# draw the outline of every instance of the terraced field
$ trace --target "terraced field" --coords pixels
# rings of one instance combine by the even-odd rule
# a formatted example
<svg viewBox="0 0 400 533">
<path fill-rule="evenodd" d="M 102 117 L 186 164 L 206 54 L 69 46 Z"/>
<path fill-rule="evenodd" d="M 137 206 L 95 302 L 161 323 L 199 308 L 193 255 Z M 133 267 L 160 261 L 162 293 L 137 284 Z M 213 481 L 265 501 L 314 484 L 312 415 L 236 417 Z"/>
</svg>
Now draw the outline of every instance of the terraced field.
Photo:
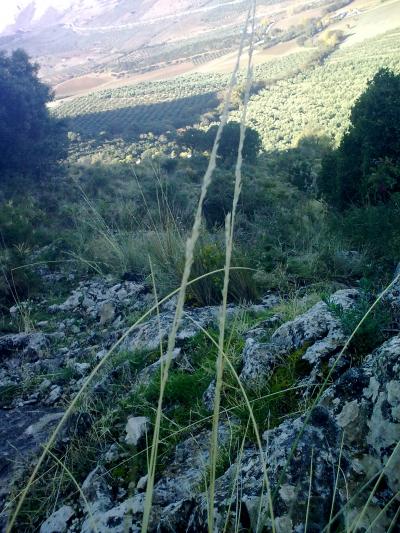
<svg viewBox="0 0 400 533">
<path fill-rule="evenodd" d="M 94 136 L 102 131 L 117 134 L 135 134 L 148 132 L 161 133 L 169 129 L 182 127 L 196 123 L 202 114 L 215 109 L 219 103 L 218 95 L 226 86 L 230 75 L 209 73 L 184 75 L 171 80 L 147 82 L 121 88 L 104 90 L 68 101 L 55 108 L 54 113 L 59 117 L 69 119 L 69 126 L 72 131 L 78 132 L 87 137 Z M 266 62 L 255 69 L 255 78 L 269 81 L 292 75 L 300 69 L 312 52 L 305 51 Z"/>
<path fill-rule="evenodd" d="M 268 88 L 251 98 L 249 109 L 249 122 L 261 135 L 266 150 L 281 150 L 295 146 L 302 137 L 310 135 L 327 136 L 335 144 L 348 126 L 349 111 L 356 99 L 379 68 L 388 67 L 400 73 L 400 28 L 351 47 L 345 47 L 333 53 L 323 65 L 309 64 L 315 49 L 308 49 L 269 61 L 255 68 L 255 79 L 269 81 Z M 102 132 L 133 137 L 141 133 L 151 132 L 160 134 L 166 131 L 195 124 L 204 113 L 215 110 L 220 101 L 219 95 L 226 86 L 229 76 L 224 74 L 189 74 L 171 80 L 141 83 L 134 86 L 105 90 L 66 102 L 54 110 L 58 116 L 70 119 L 70 129 L 88 138 L 95 136 Z M 239 118 L 239 112 L 233 112 L 233 118 Z"/>
<path fill-rule="evenodd" d="M 380 68 L 387 67 L 400 73 L 400 28 L 356 45 L 336 51 L 325 63 L 288 80 L 284 80 L 252 97 L 249 110 L 249 122 L 262 136 L 264 147 L 268 150 L 285 149 L 296 145 L 301 137 L 309 135 L 327 136 L 335 143 L 340 139 L 348 124 L 350 110 L 354 102 L 363 91 L 367 83 Z"/>
</svg>

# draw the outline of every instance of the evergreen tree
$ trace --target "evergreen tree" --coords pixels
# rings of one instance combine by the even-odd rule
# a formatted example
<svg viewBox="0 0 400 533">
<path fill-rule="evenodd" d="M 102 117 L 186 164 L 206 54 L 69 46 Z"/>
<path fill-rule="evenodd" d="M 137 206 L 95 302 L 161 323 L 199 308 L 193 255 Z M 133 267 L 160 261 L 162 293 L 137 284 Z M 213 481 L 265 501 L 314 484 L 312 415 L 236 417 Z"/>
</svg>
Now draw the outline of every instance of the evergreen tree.
<svg viewBox="0 0 400 533">
<path fill-rule="evenodd" d="M 352 206 L 377 205 L 388 201 L 394 192 L 400 192 L 400 77 L 387 69 L 381 69 L 369 83 L 366 91 L 362 94 L 353 107 L 350 119 L 351 125 L 341 142 L 339 148 L 324 159 L 319 180 L 319 188 L 321 193 L 329 203 L 341 210 Z"/>
<path fill-rule="evenodd" d="M 221 137 L 219 146 L 218 155 L 225 163 L 232 164 L 236 159 L 238 152 L 240 136 L 240 124 L 236 122 L 229 122 L 224 128 Z M 195 128 L 188 128 L 180 137 L 180 142 L 184 145 L 199 151 L 211 151 L 219 127 L 215 125 L 210 127 L 206 132 Z M 261 141 L 259 135 L 256 130 L 248 127 L 246 131 L 242 154 L 245 162 L 254 163 L 261 148 Z"/>
<path fill-rule="evenodd" d="M 53 95 L 49 87 L 40 81 L 38 75 L 39 65 L 31 63 L 29 57 L 24 51 L 19 49 L 7 56 L 4 52 L 0 52 L 0 180 L 4 182 L 18 176 L 30 177 L 38 179 L 43 178 L 54 163 L 65 155 L 66 134 L 60 122 L 51 117 L 46 104 L 53 99 Z"/>
</svg>

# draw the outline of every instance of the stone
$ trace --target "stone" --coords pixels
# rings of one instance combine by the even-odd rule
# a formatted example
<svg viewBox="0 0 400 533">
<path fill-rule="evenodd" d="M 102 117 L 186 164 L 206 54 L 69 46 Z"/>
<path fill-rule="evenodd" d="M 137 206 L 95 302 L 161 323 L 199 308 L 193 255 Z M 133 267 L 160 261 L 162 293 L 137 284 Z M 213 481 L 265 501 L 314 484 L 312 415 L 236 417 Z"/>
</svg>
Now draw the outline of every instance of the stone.
<svg viewBox="0 0 400 533">
<path fill-rule="evenodd" d="M 45 401 L 46 405 L 53 405 L 61 398 L 62 392 L 62 388 L 58 385 L 54 385 L 50 392 L 50 393 Z"/>
<path fill-rule="evenodd" d="M 346 427 L 357 419 L 359 414 L 359 406 L 357 400 L 353 400 L 352 402 L 347 402 L 343 407 L 342 411 L 336 417 L 338 425 L 342 428 L 346 428 Z"/>
<path fill-rule="evenodd" d="M 86 375 L 89 371 L 91 366 L 89 363 L 80 363 L 76 362 L 74 365 L 74 369 L 78 372 L 78 374 L 82 376 Z"/>
<path fill-rule="evenodd" d="M 20 333 L 16 334 L 9 334 L 0 337 L 0 361 L 10 356 L 17 355 L 30 361 L 35 361 L 47 353 L 50 345 L 49 337 L 42 333 Z"/>
<path fill-rule="evenodd" d="M 2 513 L 6 499 L 10 494 L 12 483 L 26 473 L 25 468 L 29 466 L 32 460 L 42 451 L 42 447 L 46 442 L 62 416 L 63 412 L 54 408 L 30 407 L 24 407 L 5 411 L 0 409 L 0 531 L 2 531 L 3 520 L 6 519 L 6 513 Z"/>
<path fill-rule="evenodd" d="M 68 527 L 71 520 L 74 517 L 75 513 L 72 507 L 65 505 L 56 511 L 42 524 L 40 529 L 40 533 L 65 533 L 68 531 Z"/>
<path fill-rule="evenodd" d="M 140 533 L 141 530 L 140 523 L 133 523 L 132 518 L 137 515 L 141 515 L 143 511 L 143 495 L 137 495 L 108 510 L 95 512 L 92 516 L 87 516 L 84 521 L 80 530 L 80 533 L 92 533 L 97 530 L 100 533 L 126 533 L 127 530 L 131 533 Z M 129 530 L 127 529 L 127 523 L 129 524 Z"/>
<path fill-rule="evenodd" d="M 344 427 L 344 450 L 350 461 L 351 468 L 346 481 L 351 486 L 361 485 L 384 468 L 384 480 L 390 493 L 381 499 L 376 493 L 373 504 L 383 509 L 392 494 L 397 494 L 400 489 L 400 454 L 396 447 L 400 439 L 400 420 L 396 410 L 398 406 L 400 385 L 400 336 L 394 336 L 366 358 L 361 367 L 350 369 L 325 391 L 321 401 Z M 364 506 L 360 498 L 354 501 L 354 505 L 347 510 L 349 514 L 357 512 L 357 505 Z M 377 532 L 384 525 L 385 513 L 382 513 L 382 520 L 376 523 Z M 371 507 L 368 512 L 374 513 Z M 361 462 L 356 460 L 361 457 Z"/>
<path fill-rule="evenodd" d="M 85 500 L 81 495 L 81 503 L 87 513 L 93 515 L 107 511 L 112 507 L 111 491 L 106 482 L 106 472 L 104 468 L 98 465 L 86 478 L 81 488 L 82 492 L 85 497 Z"/>
<path fill-rule="evenodd" d="M 106 302 L 101 306 L 100 311 L 100 325 L 103 325 L 107 323 L 112 322 L 115 316 L 115 306 L 110 302 Z"/>
<path fill-rule="evenodd" d="M 136 446 L 140 440 L 145 435 L 148 430 L 148 425 L 151 421 L 146 417 L 141 416 L 137 417 L 129 417 L 125 429 L 126 433 L 125 440 L 126 443 L 131 445 Z"/>
<path fill-rule="evenodd" d="M 344 345 L 346 339 L 342 331 L 338 319 L 332 315 L 326 303 L 321 301 L 315 305 L 309 310 L 293 320 L 282 325 L 275 331 L 268 342 L 260 342 L 253 336 L 247 337 L 242 355 L 243 361 L 243 367 L 240 377 L 247 386 L 265 384 L 277 364 L 284 362 L 284 358 L 299 349 L 304 349 L 303 359 L 315 367 L 314 370 L 313 381 L 318 371 L 318 366 Z M 331 302 L 346 309 L 354 305 L 358 292 L 352 289 L 338 291 L 330 298 Z"/>
<path fill-rule="evenodd" d="M 101 325 L 112 322 L 118 312 L 127 306 L 132 305 L 140 298 L 144 291 L 143 284 L 126 281 L 122 283 L 114 284 L 110 280 L 99 278 L 95 278 L 86 282 L 81 282 L 63 304 L 49 306 L 49 311 L 54 313 L 61 312 L 74 312 L 92 319 L 99 320 Z"/>
<path fill-rule="evenodd" d="M 216 383 L 215 379 L 213 379 L 203 394 L 202 399 L 203 404 L 206 409 L 209 413 L 213 411 L 214 407 L 215 391 L 215 387 Z"/>
<path fill-rule="evenodd" d="M 142 476 L 139 480 L 136 487 L 138 491 L 143 491 L 146 489 L 148 480 L 148 475 L 144 475 L 146 476 Z"/>
</svg>

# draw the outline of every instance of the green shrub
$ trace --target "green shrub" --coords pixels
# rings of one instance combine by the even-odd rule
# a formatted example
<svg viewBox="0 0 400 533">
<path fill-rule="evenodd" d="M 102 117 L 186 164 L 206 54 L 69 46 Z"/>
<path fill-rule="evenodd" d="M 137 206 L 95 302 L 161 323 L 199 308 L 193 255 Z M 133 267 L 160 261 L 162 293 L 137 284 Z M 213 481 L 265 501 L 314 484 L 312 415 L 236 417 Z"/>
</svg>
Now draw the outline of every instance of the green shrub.
<svg viewBox="0 0 400 533">
<path fill-rule="evenodd" d="M 400 235 L 399 231 L 400 209 L 400 194 L 394 194 L 390 202 L 384 205 L 371 206 L 363 208 L 359 208 L 355 207 L 350 209 L 341 216 L 337 216 L 332 219 L 332 224 L 333 230 L 349 243 L 349 246 L 366 252 L 371 262 L 368 272 L 370 276 L 382 276 L 382 270 L 392 273 L 400 258 Z"/>
<path fill-rule="evenodd" d="M 40 280 L 38 276 L 29 266 L 31 254 L 30 249 L 22 245 L 11 248 L 0 250 L 0 311 L 8 312 L 9 307 L 35 294 L 40 288 Z"/>
<path fill-rule="evenodd" d="M 349 346 L 349 351 L 358 362 L 373 351 L 377 347 L 387 338 L 387 332 L 392 320 L 391 313 L 385 304 L 380 302 L 368 316 L 356 333 L 352 339 Z M 373 303 L 376 297 L 376 295 L 369 283 L 364 281 L 361 287 L 361 294 L 355 306 L 349 309 L 343 309 L 342 306 L 330 303 L 327 299 L 328 305 L 333 314 L 339 318 L 344 332 L 346 336 L 350 337 Z"/>
</svg>

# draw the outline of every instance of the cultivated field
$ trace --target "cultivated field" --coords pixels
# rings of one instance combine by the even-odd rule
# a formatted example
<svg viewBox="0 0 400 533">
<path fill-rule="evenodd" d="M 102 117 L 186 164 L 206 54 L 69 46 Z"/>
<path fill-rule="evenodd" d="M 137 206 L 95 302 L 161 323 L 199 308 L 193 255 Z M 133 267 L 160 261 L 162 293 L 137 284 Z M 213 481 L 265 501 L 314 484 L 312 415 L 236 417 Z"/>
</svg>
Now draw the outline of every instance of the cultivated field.
<svg viewBox="0 0 400 533">
<path fill-rule="evenodd" d="M 262 136 L 264 147 L 269 150 L 284 149 L 295 146 L 302 137 L 310 135 L 328 136 L 330 141 L 337 142 L 348 125 L 349 112 L 356 99 L 364 90 L 369 79 L 382 67 L 388 67 L 400 73 L 400 29 L 382 35 L 336 52 L 322 66 L 318 66 L 291 79 L 282 81 L 252 98 L 249 111 L 249 122 Z"/>
</svg>

